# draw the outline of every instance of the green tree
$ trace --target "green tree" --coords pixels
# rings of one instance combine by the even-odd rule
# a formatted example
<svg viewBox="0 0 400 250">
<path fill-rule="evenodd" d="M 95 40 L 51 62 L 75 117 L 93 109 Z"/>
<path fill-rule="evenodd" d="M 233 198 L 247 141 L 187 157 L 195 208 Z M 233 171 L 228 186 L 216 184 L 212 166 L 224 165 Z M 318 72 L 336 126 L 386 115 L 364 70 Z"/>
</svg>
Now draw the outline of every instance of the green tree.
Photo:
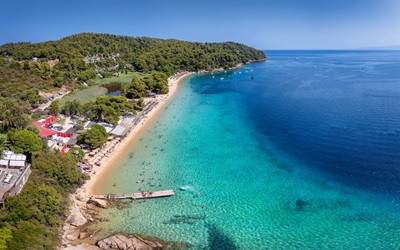
<svg viewBox="0 0 400 250">
<path fill-rule="evenodd" d="M 133 105 L 130 104 L 125 97 L 119 96 L 100 96 L 102 97 L 97 97 L 95 103 L 88 105 L 92 105 L 91 110 L 92 115 L 92 119 L 104 120 L 115 125 L 117 124 L 120 116 L 125 112 L 134 112 Z"/>
<path fill-rule="evenodd" d="M 83 108 L 80 102 L 78 100 L 68 101 L 70 100 L 66 101 L 63 107 L 61 112 L 66 115 L 69 116 L 75 115 L 79 115 L 82 111 Z"/>
<path fill-rule="evenodd" d="M 63 85 L 64 81 L 63 77 L 59 76 L 55 78 L 54 81 L 54 86 L 59 87 L 61 87 Z"/>
<path fill-rule="evenodd" d="M 98 124 L 93 124 L 95 125 L 92 125 L 91 129 L 95 129 L 101 132 L 104 137 L 108 137 L 108 134 L 105 128 L 102 126 Z"/>
<path fill-rule="evenodd" d="M 140 98 L 134 105 L 135 110 L 141 110 L 145 107 L 145 103 L 143 98 Z"/>
<path fill-rule="evenodd" d="M 167 94 L 169 91 L 168 84 L 167 75 L 161 72 L 158 72 L 153 75 L 154 82 L 151 90 L 156 93 L 159 94 Z"/>
<path fill-rule="evenodd" d="M 12 98 L 0 98 L 0 120 L 2 121 L 1 125 L 7 130 L 11 128 L 15 128 L 20 129 L 25 128 L 29 124 L 31 120 L 29 115 L 27 114 L 30 109 L 29 103 L 24 101 L 18 101 Z"/>
<path fill-rule="evenodd" d="M 68 152 L 75 161 L 75 162 L 79 162 L 80 161 L 84 158 L 85 154 L 83 150 L 79 147 L 71 147 Z"/>
<path fill-rule="evenodd" d="M 11 250 L 28 249 L 36 250 L 43 249 L 54 249 L 55 245 L 54 239 L 52 242 L 52 240 L 56 235 L 53 234 L 57 232 L 48 232 L 45 227 L 38 222 L 34 220 L 28 221 L 19 221 L 16 226 L 12 231 L 13 238 L 9 241 L 7 249 Z"/>
<path fill-rule="evenodd" d="M 39 137 L 41 134 L 40 129 L 36 126 L 32 124 L 28 126 L 27 129 L 28 131 L 32 132 L 37 136 Z"/>
<path fill-rule="evenodd" d="M 87 144 L 93 148 L 98 148 L 104 145 L 104 144 L 107 140 L 107 132 L 105 136 L 104 131 L 97 129 L 97 127 L 96 125 L 93 129 L 94 124 L 92 127 L 92 128 L 86 131 L 78 137 L 78 141 L 82 143 L 86 143 Z"/>
<path fill-rule="evenodd" d="M 122 89 L 122 94 L 123 94 L 128 98 L 139 98 L 144 96 L 146 88 L 146 84 L 143 81 L 139 80 L 140 81 L 135 81 L 130 84 L 125 84 Z"/>
<path fill-rule="evenodd" d="M 80 181 L 82 174 L 77 171 L 77 166 L 76 162 L 72 156 L 68 153 L 64 154 L 57 154 L 50 152 L 48 153 L 41 154 L 33 160 L 33 168 L 41 173 L 46 175 L 45 183 L 49 181 L 49 185 L 54 179 L 59 187 L 61 187 L 60 192 L 65 189 L 71 189 L 81 182 Z"/>
<path fill-rule="evenodd" d="M 32 106 L 37 105 L 37 103 L 41 101 L 42 99 L 39 94 L 38 90 L 34 89 L 30 89 L 26 91 L 25 91 L 22 96 L 21 98 L 24 100 L 28 101 Z"/>
<path fill-rule="evenodd" d="M 140 76 L 137 74 L 135 74 L 132 79 L 131 83 L 135 83 L 140 81 Z"/>
<path fill-rule="evenodd" d="M 49 106 L 49 110 L 50 114 L 57 115 L 59 114 L 60 110 L 58 100 L 54 100 Z"/>
<path fill-rule="evenodd" d="M 95 72 L 92 70 L 89 70 L 85 71 L 81 73 L 78 75 L 78 79 L 82 81 L 86 81 L 90 79 L 95 78 L 96 76 Z"/>
<path fill-rule="evenodd" d="M 0 250 L 6 250 L 7 248 L 7 242 L 11 240 L 13 237 L 12 238 L 12 233 L 11 229 L 4 227 L 2 228 L 0 228 Z"/>
<path fill-rule="evenodd" d="M 10 139 L 11 145 L 11 149 L 16 152 L 19 153 L 26 153 L 31 154 L 32 152 L 39 151 L 42 149 L 42 145 L 40 139 L 32 132 L 25 129 L 23 130 L 18 130 L 12 135 Z"/>
</svg>

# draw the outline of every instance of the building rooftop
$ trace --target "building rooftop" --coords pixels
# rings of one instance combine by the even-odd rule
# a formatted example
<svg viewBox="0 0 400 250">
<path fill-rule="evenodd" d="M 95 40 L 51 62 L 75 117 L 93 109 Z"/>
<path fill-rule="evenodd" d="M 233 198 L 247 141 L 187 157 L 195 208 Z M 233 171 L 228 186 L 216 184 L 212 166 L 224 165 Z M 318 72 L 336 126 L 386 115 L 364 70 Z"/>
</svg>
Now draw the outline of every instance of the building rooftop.
<svg viewBox="0 0 400 250">
<path fill-rule="evenodd" d="M 1 160 L 14 161 L 26 161 L 26 156 L 22 154 L 14 153 L 14 152 L 9 150 L 5 150 L 4 152 L 3 150 L 3 156 L 2 154 Z"/>
<path fill-rule="evenodd" d="M 0 158 L 0 204 L 4 201 L 6 194 L 11 195 L 19 192 L 21 187 L 20 184 L 21 184 L 20 180 L 21 176 L 25 179 L 22 180 L 23 184 L 25 184 L 26 179 L 24 175 L 25 171 L 29 165 L 26 165 L 26 156 L 22 154 L 14 153 L 13 151 L 5 150 Z M 17 181 L 19 183 L 16 188 Z"/>
<path fill-rule="evenodd" d="M 38 121 L 36 121 L 32 122 L 32 123 L 39 128 L 40 132 L 42 137 L 48 137 L 52 135 L 57 134 L 57 131 L 55 131 L 51 129 L 44 127 L 45 125 Z"/>
</svg>

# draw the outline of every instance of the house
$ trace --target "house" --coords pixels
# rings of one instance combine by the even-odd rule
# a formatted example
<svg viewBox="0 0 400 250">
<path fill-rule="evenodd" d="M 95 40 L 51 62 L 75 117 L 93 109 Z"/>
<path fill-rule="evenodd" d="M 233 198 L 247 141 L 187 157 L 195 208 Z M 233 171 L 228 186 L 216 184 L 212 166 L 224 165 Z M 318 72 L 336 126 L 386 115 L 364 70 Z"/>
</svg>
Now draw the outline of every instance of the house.
<svg viewBox="0 0 400 250">
<path fill-rule="evenodd" d="M 119 120 L 118 125 L 112 130 L 111 130 L 109 134 L 114 135 L 119 137 L 123 137 L 131 131 L 134 125 L 135 121 L 135 117 L 133 116 L 121 116 Z"/>
<path fill-rule="evenodd" d="M 51 116 L 47 118 L 37 121 L 32 122 L 32 125 L 33 124 L 39 128 L 41 137 L 46 137 L 48 140 L 48 144 L 49 148 L 55 149 L 59 149 L 62 154 L 67 148 L 67 143 L 69 139 L 72 135 L 64 131 L 62 131 L 62 127 L 61 125 L 57 126 L 58 125 L 54 126 L 59 130 L 54 130 L 52 125 L 50 124 L 56 120 L 56 116 Z"/>
<path fill-rule="evenodd" d="M 22 189 L 28 179 L 31 172 L 30 165 L 26 163 L 26 155 L 14 153 L 13 151 L 5 150 L 0 158 L 0 204 L 3 205 L 5 200 L 8 196 L 12 196 L 18 194 Z"/>
<path fill-rule="evenodd" d="M 55 116 L 51 116 L 46 119 L 42 119 L 38 121 L 33 121 L 32 124 L 38 127 L 40 131 L 41 135 L 41 137 L 48 137 L 48 138 L 58 133 L 58 131 L 53 130 L 49 128 L 49 124 L 55 120 L 56 118 Z"/>
</svg>

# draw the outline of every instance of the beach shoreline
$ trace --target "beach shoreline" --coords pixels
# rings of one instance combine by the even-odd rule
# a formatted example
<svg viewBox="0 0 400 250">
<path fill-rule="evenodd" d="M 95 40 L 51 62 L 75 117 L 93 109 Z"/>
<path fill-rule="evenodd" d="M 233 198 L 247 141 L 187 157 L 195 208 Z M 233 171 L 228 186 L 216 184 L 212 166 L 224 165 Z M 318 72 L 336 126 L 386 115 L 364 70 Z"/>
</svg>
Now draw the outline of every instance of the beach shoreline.
<svg viewBox="0 0 400 250">
<path fill-rule="evenodd" d="M 88 152 L 89 158 L 87 159 L 93 166 L 93 170 L 89 173 L 90 177 L 74 194 L 70 195 L 71 204 L 69 208 L 70 215 L 60 231 L 61 242 L 62 246 L 61 249 L 68 249 L 80 246 L 93 246 L 97 239 L 96 233 L 87 228 L 87 225 L 95 221 L 100 221 L 105 218 L 98 217 L 99 212 L 97 208 L 93 208 L 93 204 L 101 209 L 107 208 L 111 204 L 106 201 L 103 202 L 95 198 L 95 195 L 104 195 L 102 185 L 112 173 L 120 164 L 123 159 L 128 155 L 134 144 L 144 135 L 152 121 L 157 118 L 178 92 L 181 82 L 192 74 L 203 74 L 227 70 L 234 70 L 244 65 L 239 63 L 237 66 L 227 69 L 216 69 L 208 71 L 188 72 L 182 72 L 174 75 L 168 78 L 169 93 L 164 95 L 159 95 L 154 98 L 145 98 L 146 106 L 149 102 L 150 110 L 138 115 L 143 117 L 137 125 L 132 129 L 128 133 L 123 139 L 119 138 L 115 138 L 106 144 L 103 149 L 96 152 L 104 151 L 104 155 L 101 154 L 97 155 L 93 152 Z M 99 161 L 95 159 L 100 156 Z"/>
<path fill-rule="evenodd" d="M 203 70 L 196 72 L 187 72 L 175 74 L 175 75 L 168 78 L 169 93 L 164 95 L 157 95 L 158 105 L 152 109 L 128 135 L 125 139 L 117 144 L 112 152 L 108 156 L 103 158 L 100 162 L 100 166 L 95 166 L 91 174 L 91 179 L 86 182 L 84 186 L 76 192 L 83 197 L 88 198 L 94 195 L 99 195 L 101 189 L 102 181 L 107 178 L 112 171 L 117 167 L 121 161 L 128 153 L 133 144 L 138 140 L 151 122 L 151 121 L 155 119 L 163 109 L 173 98 L 176 94 L 182 81 L 189 76 L 195 74 L 202 74 L 222 71 L 227 70 L 234 70 L 244 66 L 243 62 L 228 69 L 218 68 L 220 69 L 207 70 Z M 267 60 L 267 58 L 260 60 L 253 60 L 246 63 L 247 64 Z"/>
<path fill-rule="evenodd" d="M 159 114 L 173 98 L 176 94 L 179 88 L 180 83 L 189 76 L 196 72 L 185 72 L 176 77 L 173 76 L 168 78 L 169 92 L 168 94 L 156 96 L 158 103 L 130 132 L 124 140 L 115 145 L 115 149 L 106 157 L 103 158 L 100 162 L 100 166 L 94 166 L 90 178 L 82 187 L 78 189 L 76 193 L 82 197 L 89 198 L 94 195 L 98 195 L 103 180 L 108 177 L 111 172 L 118 166 L 120 162 L 129 151 L 134 143 L 139 139 L 148 126 Z"/>
</svg>

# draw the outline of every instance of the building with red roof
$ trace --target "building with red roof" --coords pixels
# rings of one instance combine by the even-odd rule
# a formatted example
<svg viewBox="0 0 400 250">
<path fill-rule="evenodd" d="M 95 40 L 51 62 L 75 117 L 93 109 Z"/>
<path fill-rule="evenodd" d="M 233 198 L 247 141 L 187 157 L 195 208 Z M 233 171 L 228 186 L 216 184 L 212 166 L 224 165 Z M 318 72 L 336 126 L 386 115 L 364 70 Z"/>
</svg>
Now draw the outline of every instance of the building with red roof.
<svg viewBox="0 0 400 250">
<path fill-rule="evenodd" d="M 57 131 L 50 129 L 46 127 L 46 124 L 44 124 L 39 121 L 36 121 L 32 122 L 32 123 L 39 128 L 41 136 L 44 137 L 49 137 L 53 135 L 58 133 Z"/>
</svg>

